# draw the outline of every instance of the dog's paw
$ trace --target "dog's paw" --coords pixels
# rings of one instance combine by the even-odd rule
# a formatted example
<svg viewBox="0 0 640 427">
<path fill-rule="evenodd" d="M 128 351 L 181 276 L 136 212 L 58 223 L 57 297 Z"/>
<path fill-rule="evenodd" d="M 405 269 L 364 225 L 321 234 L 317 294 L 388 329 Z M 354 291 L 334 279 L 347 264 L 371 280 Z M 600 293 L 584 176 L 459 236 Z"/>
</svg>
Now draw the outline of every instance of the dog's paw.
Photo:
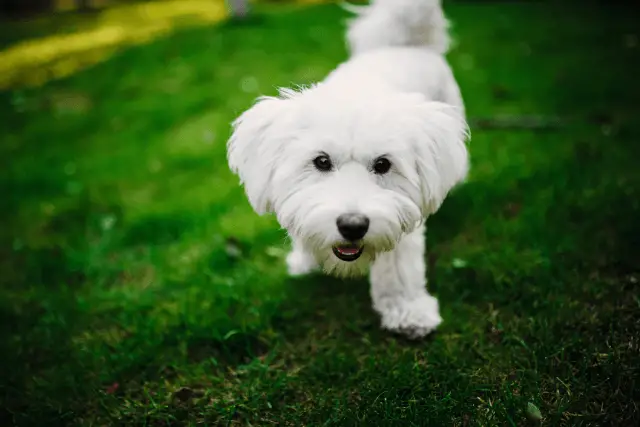
<svg viewBox="0 0 640 427">
<path fill-rule="evenodd" d="M 287 256 L 286 261 L 288 273 L 289 275 L 294 277 L 308 274 L 314 271 L 318 267 L 317 263 L 314 258 L 310 255 L 304 252 L 300 251 L 291 251 Z"/>
<path fill-rule="evenodd" d="M 382 313 L 382 327 L 386 329 L 403 335 L 411 339 L 417 339 L 425 337 L 436 329 L 442 321 L 439 311 L 438 299 L 428 295 L 426 295 L 414 300 L 403 300 L 387 305 Z"/>
</svg>

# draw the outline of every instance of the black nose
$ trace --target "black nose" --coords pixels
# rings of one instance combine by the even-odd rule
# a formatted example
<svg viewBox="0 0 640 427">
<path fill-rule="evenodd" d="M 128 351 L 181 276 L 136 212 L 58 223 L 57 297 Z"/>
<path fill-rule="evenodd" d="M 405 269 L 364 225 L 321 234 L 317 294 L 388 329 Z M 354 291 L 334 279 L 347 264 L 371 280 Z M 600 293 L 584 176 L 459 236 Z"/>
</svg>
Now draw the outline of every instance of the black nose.
<svg viewBox="0 0 640 427">
<path fill-rule="evenodd" d="M 344 214 L 339 216 L 336 221 L 339 232 L 346 239 L 352 241 L 358 240 L 364 237 L 369 228 L 369 220 L 365 215 L 349 213 L 351 214 Z"/>
</svg>

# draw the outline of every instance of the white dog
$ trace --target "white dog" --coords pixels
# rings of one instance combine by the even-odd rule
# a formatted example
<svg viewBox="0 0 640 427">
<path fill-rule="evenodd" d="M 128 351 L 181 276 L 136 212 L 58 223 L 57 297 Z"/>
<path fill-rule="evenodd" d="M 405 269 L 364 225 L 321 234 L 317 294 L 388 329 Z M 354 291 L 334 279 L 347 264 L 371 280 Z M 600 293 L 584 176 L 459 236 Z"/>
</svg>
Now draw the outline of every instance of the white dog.
<svg viewBox="0 0 640 427">
<path fill-rule="evenodd" d="M 444 56 L 448 47 L 447 23 L 439 0 L 372 0 L 372 5 L 357 8 L 357 17 L 350 22 L 347 34 L 351 57 L 337 68 L 323 81 L 309 88 L 295 90 L 281 89 L 278 97 L 262 97 L 234 122 L 234 131 L 228 143 L 228 159 L 231 170 L 238 174 L 251 204 L 257 213 L 275 213 L 280 224 L 291 236 L 293 249 L 286 259 L 290 275 L 305 274 L 320 266 L 327 273 L 343 277 L 370 274 L 372 305 L 381 316 L 382 327 L 415 338 L 425 336 L 441 323 L 438 301 L 426 291 L 424 225 L 426 218 L 438 209 L 450 190 L 465 179 L 469 166 L 466 144 L 468 133 L 460 91 Z"/>
</svg>

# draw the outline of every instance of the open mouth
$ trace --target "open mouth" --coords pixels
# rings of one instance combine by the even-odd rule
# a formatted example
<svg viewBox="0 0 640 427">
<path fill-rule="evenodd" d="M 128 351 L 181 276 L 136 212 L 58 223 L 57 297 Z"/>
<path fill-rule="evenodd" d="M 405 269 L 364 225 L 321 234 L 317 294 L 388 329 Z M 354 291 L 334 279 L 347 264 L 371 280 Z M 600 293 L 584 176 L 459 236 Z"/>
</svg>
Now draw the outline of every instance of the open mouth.
<svg viewBox="0 0 640 427">
<path fill-rule="evenodd" d="M 332 247 L 333 252 L 336 257 L 343 261 L 349 262 L 357 260 L 361 255 L 363 251 L 364 247 L 363 245 L 351 244 L 340 244 Z"/>
</svg>

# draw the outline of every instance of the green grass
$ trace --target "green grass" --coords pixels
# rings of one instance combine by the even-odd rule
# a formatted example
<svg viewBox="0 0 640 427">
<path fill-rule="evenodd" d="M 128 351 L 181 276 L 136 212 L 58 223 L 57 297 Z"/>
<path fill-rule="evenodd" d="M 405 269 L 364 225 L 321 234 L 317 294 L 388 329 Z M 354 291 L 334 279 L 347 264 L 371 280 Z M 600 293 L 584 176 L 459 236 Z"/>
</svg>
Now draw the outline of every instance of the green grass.
<svg viewBox="0 0 640 427">
<path fill-rule="evenodd" d="M 639 88 L 636 83 L 640 49 L 625 46 L 638 20 L 626 10 L 582 8 L 566 10 L 544 5 L 455 3 L 447 7 L 459 44 L 449 57 L 472 117 L 539 114 L 566 118 L 563 128 L 547 131 L 472 129 L 473 170 L 468 184 L 456 191 L 429 223 L 429 287 L 439 298 L 445 322 L 433 338 L 413 343 L 382 331 L 370 304 L 366 280 L 342 281 L 321 276 L 287 279 L 282 259 L 288 245 L 274 218 L 255 216 L 225 163 L 225 146 L 230 121 L 260 93 L 275 94 L 274 86 L 318 81 L 346 56 L 342 38 L 342 12 L 335 6 L 275 10 L 250 25 L 197 28 L 133 49 L 73 77 L 35 89 L 0 92 L 1 295 L 0 302 L 0 424 L 27 426 L 84 425 L 108 426 L 255 425 L 354 425 L 519 426 L 535 423 L 526 412 L 531 403 L 541 410 L 544 425 L 632 426 L 639 422 L 640 379 L 640 255 Z"/>
</svg>

